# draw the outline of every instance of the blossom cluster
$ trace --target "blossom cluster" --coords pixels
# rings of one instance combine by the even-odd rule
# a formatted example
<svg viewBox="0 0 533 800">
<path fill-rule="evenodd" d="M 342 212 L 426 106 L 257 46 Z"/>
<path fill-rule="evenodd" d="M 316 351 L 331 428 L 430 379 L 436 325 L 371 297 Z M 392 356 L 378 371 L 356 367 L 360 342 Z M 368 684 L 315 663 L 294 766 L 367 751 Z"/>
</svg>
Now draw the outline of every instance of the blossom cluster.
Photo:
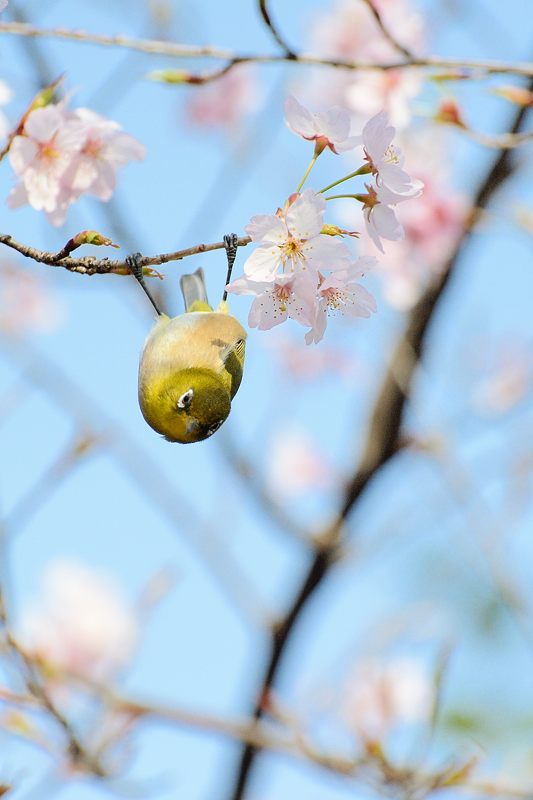
<svg viewBox="0 0 533 800">
<path fill-rule="evenodd" d="M 244 275 L 227 286 L 229 293 L 254 295 L 249 317 L 249 325 L 263 330 L 271 328 L 290 318 L 309 328 L 305 338 L 307 344 L 320 342 L 326 329 L 328 314 L 337 312 L 353 317 L 369 317 L 376 309 L 375 299 L 359 281 L 377 262 L 373 255 L 354 258 L 348 246 L 339 238 L 345 234 L 356 235 L 323 222 L 328 199 L 351 197 L 362 204 L 363 218 L 369 235 L 377 248 L 383 253 L 382 239 L 397 240 L 404 234 L 394 212 L 396 204 L 421 194 L 422 183 L 411 178 L 403 168 L 403 155 L 392 143 L 395 131 L 382 111 L 368 122 L 360 136 L 350 136 L 350 117 L 346 109 L 336 108 L 313 114 L 291 97 L 285 103 L 285 121 L 292 132 L 315 144 L 313 160 L 298 189 L 275 214 L 254 216 L 245 229 L 257 247 L 244 264 Z M 316 158 L 326 149 L 339 153 L 359 146 L 363 148 L 362 167 L 319 192 L 309 189 L 299 191 Z M 325 191 L 357 175 L 369 176 L 366 193 L 326 196 Z"/>
<path fill-rule="evenodd" d="M 86 108 L 68 109 L 64 101 L 33 110 L 26 118 L 19 134 L 15 136 L 9 150 L 10 163 L 18 179 L 8 198 L 8 203 L 12 208 L 27 204 L 38 210 L 44 211 L 52 224 L 58 226 L 63 224 L 69 206 L 83 194 L 89 194 L 105 202 L 110 199 L 115 188 L 117 171 L 131 160 L 142 160 L 145 156 L 145 147 L 131 136 L 123 132 L 118 124 Z"/>
</svg>

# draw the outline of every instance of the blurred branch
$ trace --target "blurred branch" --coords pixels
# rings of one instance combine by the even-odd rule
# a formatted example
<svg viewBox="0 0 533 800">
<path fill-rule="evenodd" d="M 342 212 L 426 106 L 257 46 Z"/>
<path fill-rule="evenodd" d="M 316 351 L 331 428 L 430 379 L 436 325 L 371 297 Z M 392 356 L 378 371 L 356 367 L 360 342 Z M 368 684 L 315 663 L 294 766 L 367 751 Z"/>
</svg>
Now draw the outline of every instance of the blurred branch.
<svg viewBox="0 0 533 800">
<path fill-rule="evenodd" d="M 411 57 L 401 61 L 389 63 L 376 63 L 361 61 L 330 59 L 305 53 L 263 54 L 240 54 L 234 51 L 210 46 L 188 45 L 160 40 L 139 39 L 121 35 L 107 35 L 63 28 L 45 28 L 19 22 L 2 22 L 0 26 L 0 33 L 22 36 L 55 38 L 105 46 L 119 47 L 150 54 L 163 55 L 174 58 L 203 58 L 218 59 L 231 62 L 231 66 L 246 62 L 266 63 L 281 62 L 289 62 L 358 70 L 372 70 L 387 71 L 406 68 L 420 68 L 461 69 L 470 70 L 479 77 L 491 74 L 513 74 L 533 78 L 533 62 L 509 62 L 494 60 L 459 59 L 440 57 Z"/>
<path fill-rule="evenodd" d="M 383 22 L 382 18 L 380 13 L 374 4 L 374 0 L 363 0 L 370 12 L 373 16 L 381 32 L 385 38 L 395 49 L 401 53 L 408 59 L 413 59 L 414 57 L 413 53 L 407 48 L 395 39 Z"/>
<path fill-rule="evenodd" d="M 259 0 L 259 11 L 267 27 L 276 41 L 284 51 L 288 60 L 293 60 L 298 57 L 287 44 L 277 28 L 274 24 L 267 6 L 267 0 Z"/>
<path fill-rule="evenodd" d="M 72 763 L 99 778 L 107 778 L 107 773 L 100 761 L 83 744 L 71 724 L 53 700 L 43 683 L 33 660 L 20 645 L 13 636 L 9 628 L 6 609 L 2 592 L 0 588 L 0 624 L 3 628 L 3 635 L 4 641 L 10 653 L 18 661 L 28 691 L 42 710 L 55 720 L 63 732 L 67 740 L 67 747 L 68 755 Z"/>
<path fill-rule="evenodd" d="M 428 287 L 409 315 L 406 329 L 397 344 L 374 405 L 371 415 L 367 438 L 357 467 L 347 487 L 344 500 L 337 516 L 318 537 L 323 546 L 316 546 L 314 557 L 283 620 L 271 633 L 270 652 L 257 690 L 253 713 L 255 719 L 260 719 L 263 714 L 263 698 L 269 694 L 276 681 L 288 643 L 305 606 L 329 573 L 342 540 L 344 523 L 370 484 L 398 450 L 401 442 L 401 427 L 415 369 L 422 356 L 427 334 L 435 311 L 469 239 L 473 226 L 465 228 L 452 254 L 445 265 L 439 278 Z M 512 173 L 511 151 L 505 149 L 500 152 L 478 189 L 472 203 L 472 210 L 484 209 L 494 194 Z M 248 744 L 242 751 L 233 786 L 229 793 L 230 800 L 240 800 L 244 797 L 254 763 L 259 749 Z M 527 108 L 520 108 L 514 116 L 511 133 L 519 132 L 527 113 Z"/>
<path fill-rule="evenodd" d="M 0 233 L 0 243 L 17 251 L 23 255 L 40 263 L 55 267 L 63 267 L 69 271 L 87 275 L 102 274 L 110 274 L 132 275 L 125 261 L 111 260 L 107 258 L 99 259 L 93 256 L 89 256 L 78 259 L 68 257 L 60 260 L 61 252 L 56 254 L 38 249 L 18 242 L 10 235 Z M 200 244 L 186 249 L 153 256 L 145 256 L 140 259 L 140 265 L 144 267 L 158 265 L 172 261 L 176 261 L 193 255 L 225 248 L 224 242 L 217 242 L 209 244 Z M 250 237 L 240 237 L 237 242 L 238 247 L 244 247 L 251 242 Z"/>
<path fill-rule="evenodd" d="M 237 476 L 243 481 L 245 488 L 267 515 L 283 530 L 297 541 L 312 546 L 313 542 L 309 532 L 298 524 L 271 495 L 258 473 L 255 465 L 243 455 L 242 451 L 238 451 L 234 443 L 227 434 L 222 434 L 219 440 L 222 453 Z"/>
</svg>

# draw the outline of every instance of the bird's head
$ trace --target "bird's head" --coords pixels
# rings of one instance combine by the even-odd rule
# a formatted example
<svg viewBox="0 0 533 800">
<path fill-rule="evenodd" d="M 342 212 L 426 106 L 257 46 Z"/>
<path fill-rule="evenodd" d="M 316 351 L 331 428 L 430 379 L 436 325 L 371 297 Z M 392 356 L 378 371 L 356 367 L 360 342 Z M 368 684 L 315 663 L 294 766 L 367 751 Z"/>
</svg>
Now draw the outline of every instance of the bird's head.
<svg viewBox="0 0 533 800">
<path fill-rule="evenodd" d="M 142 412 L 149 425 L 171 442 L 189 443 L 201 441 L 209 437 L 219 428 L 229 415 L 231 404 L 229 392 L 215 373 L 207 369 L 192 368 L 183 370 L 167 377 L 157 386 L 156 391 L 144 396 L 141 390 L 139 400 Z"/>
</svg>

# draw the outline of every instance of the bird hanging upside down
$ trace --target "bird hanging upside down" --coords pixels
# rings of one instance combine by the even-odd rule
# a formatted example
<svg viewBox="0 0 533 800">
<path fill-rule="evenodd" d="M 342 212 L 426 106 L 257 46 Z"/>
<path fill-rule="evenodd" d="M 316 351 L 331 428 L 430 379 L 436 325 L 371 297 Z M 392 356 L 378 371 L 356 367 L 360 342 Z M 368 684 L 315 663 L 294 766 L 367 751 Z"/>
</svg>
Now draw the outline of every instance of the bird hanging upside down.
<svg viewBox="0 0 533 800">
<path fill-rule="evenodd" d="M 146 422 L 169 441 L 185 443 L 201 441 L 212 435 L 228 417 L 233 399 L 241 383 L 244 363 L 246 332 L 236 318 L 229 314 L 225 296 L 216 311 L 208 304 L 203 271 L 200 267 L 194 273 L 182 276 L 180 282 L 185 304 L 185 313 L 172 318 L 162 314 L 148 291 L 143 279 L 140 253 L 126 258 L 128 266 L 148 296 L 159 316 L 146 341 L 140 358 L 139 373 L 139 404 Z M 228 282 L 236 251 L 236 235 L 224 237 L 228 258 Z"/>
</svg>

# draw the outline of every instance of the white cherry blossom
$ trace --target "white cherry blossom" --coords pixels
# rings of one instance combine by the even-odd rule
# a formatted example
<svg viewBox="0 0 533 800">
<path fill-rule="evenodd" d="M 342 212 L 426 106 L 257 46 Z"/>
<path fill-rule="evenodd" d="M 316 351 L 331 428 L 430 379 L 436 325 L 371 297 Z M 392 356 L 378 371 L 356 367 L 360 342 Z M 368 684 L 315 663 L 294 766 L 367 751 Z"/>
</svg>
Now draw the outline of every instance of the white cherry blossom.
<svg viewBox="0 0 533 800">
<path fill-rule="evenodd" d="M 351 259 L 350 252 L 344 243 L 337 238 L 321 234 L 326 200 L 311 189 L 307 189 L 283 212 L 278 215 L 262 215 L 253 217 L 245 229 L 253 241 L 261 243 L 243 265 L 245 275 L 255 281 L 273 280 L 279 269 L 288 273 L 298 270 L 310 270 L 316 273 L 319 269 L 326 270 L 346 269 Z"/>
<path fill-rule="evenodd" d="M 322 112 L 310 112 L 293 97 L 289 96 L 285 102 L 285 121 L 291 131 L 309 141 L 315 141 L 316 151 L 320 152 L 327 147 L 337 154 L 354 148 L 358 143 L 358 138 L 350 135 L 351 116 L 346 108 L 334 107 Z"/>
</svg>

